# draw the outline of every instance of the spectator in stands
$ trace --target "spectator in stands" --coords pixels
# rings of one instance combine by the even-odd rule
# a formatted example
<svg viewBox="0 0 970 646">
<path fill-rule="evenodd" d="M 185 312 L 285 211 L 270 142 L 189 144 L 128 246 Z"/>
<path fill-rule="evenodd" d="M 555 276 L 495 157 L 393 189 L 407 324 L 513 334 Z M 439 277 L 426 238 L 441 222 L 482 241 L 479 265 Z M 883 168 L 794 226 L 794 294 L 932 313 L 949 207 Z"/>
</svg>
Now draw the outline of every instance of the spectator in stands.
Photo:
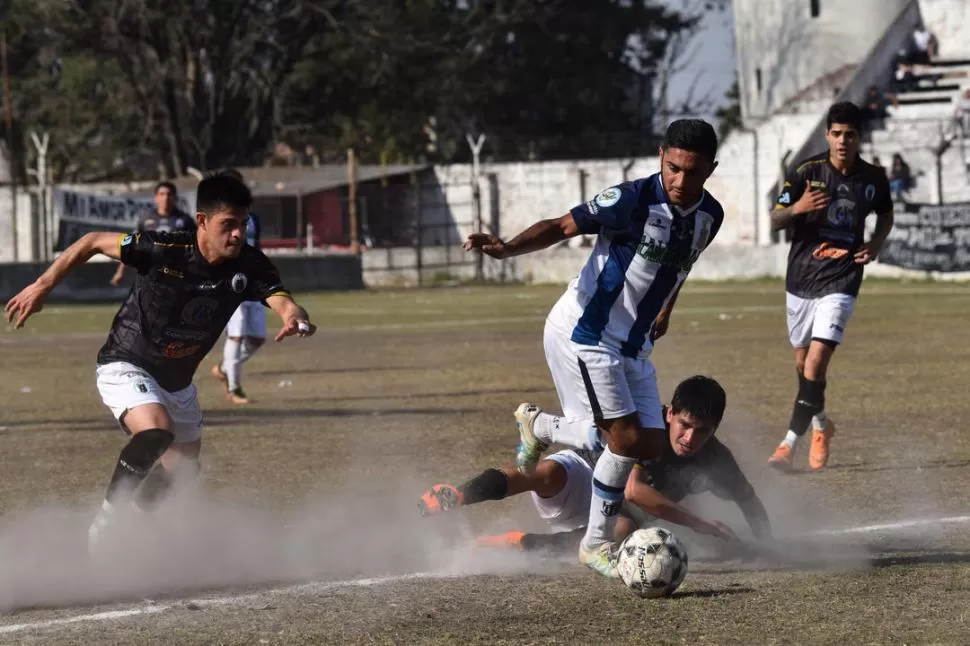
<svg viewBox="0 0 970 646">
<path fill-rule="evenodd" d="M 914 65 L 929 65 L 933 59 L 937 56 L 938 48 L 938 43 L 935 36 L 929 31 L 925 27 L 922 23 L 919 23 L 913 31 L 909 62 Z"/>
<path fill-rule="evenodd" d="M 896 199 L 902 199 L 903 193 L 908 192 L 912 185 L 912 176 L 910 168 L 899 153 L 894 153 L 893 158 L 892 167 L 889 176 L 890 187 Z"/>
<path fill-rule="evenodd" d="M 898 106 L 898 94 L 907 92 L 916 87 L 917 82 L 912 65 L 908 63 L 906 58 L 898 56 L 895 63 L 895 71 L 892 79 L 890 92 L 887 96 L 892 102 L 894 106 Z"/>
<path fill-rule="evenodd" d="M 863 103 L 862 110 L 865 130 L 869 132 L 877 128 L 882 127 L 883 121 L 888 117 L 887 106 L 888 102 L 886 98 L 876 85 L 871 85 L 868 90 Z"/>
<path fill-rule="evenodd" d="M 970 89 L 968 87 L 957 101 L 954 119 L 964 137 L 970 136 Z"/>
</svg>

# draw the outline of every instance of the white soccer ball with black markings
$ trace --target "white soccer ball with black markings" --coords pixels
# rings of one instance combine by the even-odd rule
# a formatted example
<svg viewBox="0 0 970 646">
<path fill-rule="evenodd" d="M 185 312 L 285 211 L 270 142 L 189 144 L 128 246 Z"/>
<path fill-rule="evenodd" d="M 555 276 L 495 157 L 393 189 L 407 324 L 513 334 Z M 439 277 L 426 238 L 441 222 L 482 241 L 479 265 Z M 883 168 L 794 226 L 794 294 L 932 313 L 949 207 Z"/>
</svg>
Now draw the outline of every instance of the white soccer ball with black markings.
<svg viewBox="0 0 970 646">
<path fill-rule="evenodd" d="M 621 579 L 634 593 L 643 598 L 651 598 L 669 596 L 680 586 L 688 571 L 688 557 L 686 549 L 676 536 L 669 531 L 661 528 L 647 528 L 634 531 L 621 542 L 617 559 L 617 569 Z"/>
</svg>

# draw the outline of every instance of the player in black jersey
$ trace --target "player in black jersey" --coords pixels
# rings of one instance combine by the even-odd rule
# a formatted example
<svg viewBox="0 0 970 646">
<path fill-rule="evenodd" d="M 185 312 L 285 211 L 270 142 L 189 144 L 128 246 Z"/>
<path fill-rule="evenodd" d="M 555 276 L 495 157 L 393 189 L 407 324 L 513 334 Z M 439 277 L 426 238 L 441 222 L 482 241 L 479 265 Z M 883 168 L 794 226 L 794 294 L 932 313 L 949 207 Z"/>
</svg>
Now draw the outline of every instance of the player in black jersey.
<svg viewBox="0 0 970 646">
<path fill-rule="evenodd" d="M 176 201 L 178 196 L 176 186 L 170 182 L 161 182 L 156 185 L 153 198 L 155 205 L 155 211 L 142 217 L 139 221 L 136 228 L 137 233 L 151 232 L 168 233 L 178 231 L 185 231 L 194 232 L 196 228 L 194 218 L 177 208 Z M 118 267 L 110 282 L 113 286 L 121 284 L 125 273 L 125 263 L 119 263 Z"/>
<path fill-rule="evenodd" d="M 852 103 L 838 103 L 831 107 L 827 116 L 828 151 L 800 162 L 787 177 L 771 218 L 773 230 L 791 229 L 792 237 L 786 276 L 787 319 L 790 341 L 794 348 L 799 387 L 787 435 L 769 460 L 769 464 L 782 470 L 790 470 L 797 442 L 811 424 L 813 429 L 809 460 L 810 469 L 821 469 L 827 464 L 831 439 L 835 432 L 835 425 L 824 412 L 824 396 L 828 366 L 836 347 L 840 344 L 862 282 L 864 267 L 878 256 L 893 226 L 893 205 L 885 171 L 862 160 L 858 154 L 862 121 L 862 111 Z M 867 215 L 876 213 L 875 229 L 869 241 L 865 241 Z"/>
<path fill-rule="evenodd" d="M 680 383 L 674 393 L 670 406 L 663 409 L 668 438 L 661 457 L 639 463 L 627 481 L 621 514 L 627 521 L 617 525 L 614 539 L 618 541 L 635 528 L 659 520 L 687 527 L 696 532 L 731 542 L 738 538 L 726 524 L 700 517 L 679 504 L 688 495 L 710 492 L 722 499 L 736 502 L 756 537 L 763 540 L 771 537 L 770 523 L 763 505 L 728 448 L 713 436 L 725 411 L 726 397 L 723 389 L 713 378 L 694 376 Z M 458 487 L 447 484 L 437 484 L 423 494 L 417 506 L 423 515 L 433 515 L 464 506 L 530 492 L 537 512 L 558 534 L 531 534 L 518 531 L 478 539 L 478 544 L 526 549 L 576 546 L 588 519 L 588 506 L 591 495 L 593 466 L 602 451 L 602 439 L 586 445 L 560 451 L 541 460 L 533 471 L 524 474 L 514 466 L 501 469 L 488 469 Z"/>
<path fill-rule="evenodd" d="M 272 263 L 259 251 L 245 244 L 246 223 L 252 198 L 249 189 L 237 179 L 219 174 L 201 180 L 197 190 L 197 232 L 89 233 L 72 245 L 35 281 L 6 304 L 7 319 L 20 328 L 30 315 L 40 311 L 48 294 L 74 268 L 100 252 L 138 270 L 134 285 L 113 321 L 108 337 L 97 357 L 97 384 L 102 400 L 131 438 L 121 453 L 107 490 L 103 507 L 89 530 L 89 541 L 96 546 L 115 507 L 130 493 L 139 509 L 150 509 L 181 472 L 197 473 L 203 422 L 192 378 L 200 362 L 217 341 L 231 315 L 243 301 L 261 301 L 276 312 L 284 322 L 276 341 L 292 335 L 309 336 L 316 332 L 306 312 L 290 297 Z"/>
</svg>

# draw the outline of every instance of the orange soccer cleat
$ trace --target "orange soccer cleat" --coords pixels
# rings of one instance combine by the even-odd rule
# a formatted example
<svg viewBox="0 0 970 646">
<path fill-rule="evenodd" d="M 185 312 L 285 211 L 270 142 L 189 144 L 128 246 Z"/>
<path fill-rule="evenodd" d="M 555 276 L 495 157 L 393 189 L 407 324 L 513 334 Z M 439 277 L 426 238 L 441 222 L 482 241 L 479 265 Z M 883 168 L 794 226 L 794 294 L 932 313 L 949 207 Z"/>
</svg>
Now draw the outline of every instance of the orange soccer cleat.
<svg viewBox="0 0 970 646">
<path fill-rule="evenodd" d="M 526 532 L 518 531 L 510 531 L 503 534 L 490 536 L 483 536 L 476 538 L 474 543 L 476 547 L 510 549 L 523 550 L 523 539 Z"/>
<path fill-rule="evenodd" d="M 418 508 L 422 516 L 429 516 L 438 514 L 449 511 L 462 505 L 463 501 L 462 493 L 455 487 L 449 484 L 437 484 L 428 489 L 421 497 L 418 503 Z"/>
<path fill-rule="evenodd" d="M 788 472 L 793 471 L 793 457 L 794 453 L 793 448 L 782 442 L 776 449 L 768 461 L 769 466 L 781 471 Z"/>
<path fill-rule="evenodd" d="M 827 419 L 824 428 L 813 428 L 812 435 L 812 441 L 809 454 L 809 467 L 814 470 L 819 470 L 825 467 L 828 462 L 831 438 L 835 434 L 836 428 L 834 423 L 829 419 Z"/>
</svg>

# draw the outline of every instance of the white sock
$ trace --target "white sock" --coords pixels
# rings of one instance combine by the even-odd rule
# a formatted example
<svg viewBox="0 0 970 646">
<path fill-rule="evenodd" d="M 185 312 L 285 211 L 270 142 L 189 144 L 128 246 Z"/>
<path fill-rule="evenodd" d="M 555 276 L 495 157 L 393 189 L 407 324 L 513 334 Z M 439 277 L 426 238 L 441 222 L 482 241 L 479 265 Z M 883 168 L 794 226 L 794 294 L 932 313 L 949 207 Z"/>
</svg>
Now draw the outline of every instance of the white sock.
<svg viewBox="0 0 970 646">
<path fill-rule="evenodd" d="M 240 368 L 241 364 L 240 357 L 242 344 L 227 338 L 224 348 L 222 370 L 226 374 L 228 385 L 228 389 L 232 391 L 238 388 L 241 373 Z"/>
<path fill-rule="evenodd" d="M 789 430 L 786 435 L 786 436 L 782 442 L 782 444 L 786 445 L 793 450 L 797 446 L 800 436 L 793 431 Z"/>
<path fill-rule="evenodd" d="M 824 429 L 827 423 L 828 419 L 824 411 L 824 410 L 813 416 L 813 428 Z"/>
<path fill-rule="evenodd" d="M 564 417 L 559 417 L 545 413 L 539 413 L 533 426 L 533 432 L 538 439 L 547 444 L 561 444 L 572 448 L 589 449 L 597 448 L 592 445 L 594 439 L 598 437 L 598 433 L 592 419 L 585 419 L 569 420 Z"/>
<path fill-rule="evenodd" d="M 624 487 L 636 461 L 635 458 L 615 455 L 607 446 L 598 460 L 593 471 L 593 481 L 589 520 L 582 545 L 586 549 L 594 549 L 605 543 L 613 541 L 615 527 L 618 514 L 623 498 Z"/>
</svg>

